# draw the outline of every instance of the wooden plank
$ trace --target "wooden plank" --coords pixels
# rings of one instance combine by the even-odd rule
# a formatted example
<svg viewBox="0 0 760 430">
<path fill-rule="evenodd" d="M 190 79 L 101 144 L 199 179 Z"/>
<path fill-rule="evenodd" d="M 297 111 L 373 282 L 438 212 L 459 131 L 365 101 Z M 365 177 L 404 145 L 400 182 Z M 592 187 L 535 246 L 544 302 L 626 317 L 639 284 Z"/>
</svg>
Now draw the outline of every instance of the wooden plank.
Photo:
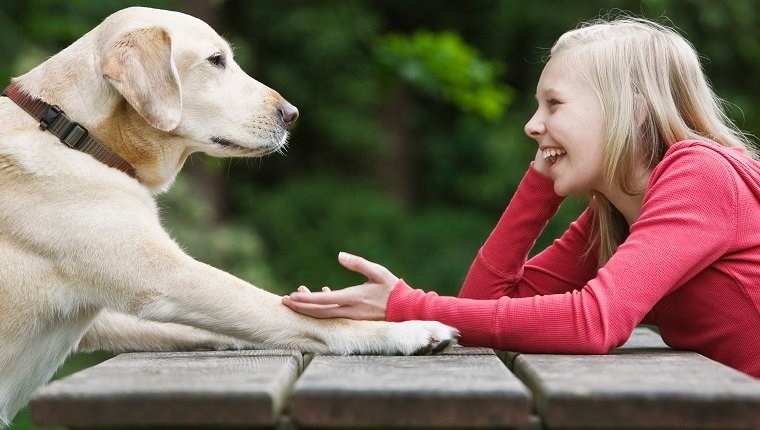
<svg viewBox="0 0 760 430">
<path fill-rule="evenodd" d="M 615 354 L 625 350 L 634 350 L 638 352 L 643 352 L 643 350 L 670 350 L 657 332 L 645 326 L 638 326 L 633 332 L 630 338 L 626 342 L 625 344 L 615 350 Z"/>
<path fill-rule="evenodd" d="M 465 347 L 457 345 L 457 346 L 450 347 L 439 353 L 436 355 L 442 355 L 446 356 L 455 355 L 494 355 L 495 353 L 494 349 L 483 347 Z"/>
<path fill-rule="evenodd" d="M 658 333 L 647 327 L 641 326 L 635 329 L 631 336 L 624 345 L 617 349 L 618 351 L 628 349 L 635 349 L 639 351 L 646 349 L 670 349 L 661 338 Z M 514 361 L 517 356 L 521 355 L 521 353 L 506 351 L 495 351 L 497 355 L 510 369 L 514 371 Z"/>
<path fill-rule="evenodd" d="M 303 356 L 298 352 L 282 350 L 258 350 L 254 351 L 231 351 L 144 353 L 123 354 L 98 365 L 52 383 L 36 391 L 30 403 L 30 410 L 33 421 L 41 425 L 60 425 L 75 428 L 89 428 L 165 426 L 186 427 L 213 425 L 226 426 L 271 426 L 276 422 L 292 385 L 303 366 Z"/>
<path fill-rule="evenodd" d="M 524 426 L 530 423 L 530 393 L 506 368 L 489 348 L 456 348 L 439 355 L 403 357 L 363 356 L 340 356 L 316 355 L 294 386 L 288 410 L 290 417 L 297 426 L 330 428 L 367 427 L 381 428 L 402 427 L 450 428 L 455 427 L 480 428 L 506 428 Z"/>
<path fill-rule="evenodd" d="M 669 350 L 655 332 L 638 329 L 627 344 L 608 355 L 553 355 L 521 354 L 514 357 L 514 372 L 532 389 L 535 408 L 545 426 L 552 428 L 616 428 L 705 429 L 760 428 L 760 381 L 695 353 Z"/>
</svg>

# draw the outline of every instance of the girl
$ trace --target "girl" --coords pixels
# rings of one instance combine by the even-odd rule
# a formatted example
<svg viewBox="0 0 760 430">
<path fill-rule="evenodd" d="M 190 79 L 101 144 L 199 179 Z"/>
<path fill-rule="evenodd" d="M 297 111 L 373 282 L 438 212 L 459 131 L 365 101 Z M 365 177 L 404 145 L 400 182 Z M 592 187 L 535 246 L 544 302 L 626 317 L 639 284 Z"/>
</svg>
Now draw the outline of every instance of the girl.
<svg viewBox="0 0 760 430">
<path fill-rule="evenodd" d="M 503 215 L 473 262 L 457 299 L 413 289 L 378 264 L 341 252 L 339 263 L 368 277 L 367 283 L 337 291 L 310 292 L 305 286 L 282 300 L 295 311 L 317 317 L 402 320 L 436 320 L 460 329 L 462 343 L 530 353 L 604 354 L 626 341 L 638 323 L 657 325 L 665 342 L 673 348 L 692 350 L 760 378 L 760 167 L 746 137 L 728 120 L 702 71 L 693 46 L 673 30 L 647 20 L 627 18 L 586 24 L 561 36 L 555 44 L 537 85 L 538 108 L 525 127 L 526 134 L 538 143 L 538 152 Z M 591 194 L 589 207 L 555 243 L 528 261 L 527 256 L 546 223 L 556 213 L 564 195 Z"/>
</svg>

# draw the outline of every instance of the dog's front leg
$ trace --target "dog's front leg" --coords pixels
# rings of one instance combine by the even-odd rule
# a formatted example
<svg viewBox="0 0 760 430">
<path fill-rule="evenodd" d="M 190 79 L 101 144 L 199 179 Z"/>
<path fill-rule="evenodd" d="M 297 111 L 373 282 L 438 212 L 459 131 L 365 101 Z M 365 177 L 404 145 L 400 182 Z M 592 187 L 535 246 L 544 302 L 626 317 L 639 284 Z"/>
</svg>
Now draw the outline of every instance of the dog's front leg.
<svg viewBox="0 0 760 430">
<path fill-rule="evenodd" d="M 341 319 L 320 320 L 295 313 L 281 303 L 281 297 L 255 287 L 227 273 L 191 259 L 187 257 L 183 264 L 177 266 L 165 276 L 150 298 L 135 312 L 140 318 L 190 325 L 252 342 L 319 352 L 327 351 L 340 354 L 359 353 L 403 354 L 423 353 L 444 347 L 454 340 L 456 333 L 452 328 L 436 322 L 414 321 L 399 323 L 356 321 Z"/>
<path fill-rule="evenodd" d="M 187 325 L 251 342 L 318 352 L 327 351 L 343 354 L 354 353 L 409 354 L 436 350 L 454 341 L 456 330 L 437 322 L 410 321 L 402 323 L 355 321 L 341 319 L 319 320 L 296 313 L 282 304 L 279 296 L 260 289 L 225 272 L 195 260 L 183 252 L 162 228 L 154 211 L 150 207 L 140 210 L 140 205 L 121 194 L 113 193 L 113 200 L 92 201 L 87 210 L 99 212 L 101 222 L 89 224 L 86 217 L 66 217 L 68 235 L 53 236 L 46 243 L 61 250 L 55 253 L 60 274 L 77 281 L 74 294 L 91 305 L 133 315 L 144 320 Z"/>
<path fill-rule="evenodd" d="M 217 350 L 234 349 L 246 349 L 256 347 L 253 344 L 237 339 L 200 329 L 183 325 L 142 320 L 134 316 L 108 310 L 103 310 L 98 315 L 77 345 L 77 351 L 81 352 L 104 351 L 115 352 L 160 351 Z"/>
</svg>

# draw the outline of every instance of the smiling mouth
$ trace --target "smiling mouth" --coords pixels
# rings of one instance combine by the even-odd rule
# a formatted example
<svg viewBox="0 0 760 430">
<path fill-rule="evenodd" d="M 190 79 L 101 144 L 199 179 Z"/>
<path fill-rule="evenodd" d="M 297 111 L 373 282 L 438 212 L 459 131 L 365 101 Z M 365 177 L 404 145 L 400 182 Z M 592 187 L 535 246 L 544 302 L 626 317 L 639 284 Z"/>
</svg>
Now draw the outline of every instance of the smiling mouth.
<svg viewBox="0 0 760 430">
<path fill-rule="evenodd" d="M 559 149 L 547 149 L 542 151 L 543 158 L 551 165 L 555 164 L 560 158 L 566 154 L 566 151 Z"/>
</svg>

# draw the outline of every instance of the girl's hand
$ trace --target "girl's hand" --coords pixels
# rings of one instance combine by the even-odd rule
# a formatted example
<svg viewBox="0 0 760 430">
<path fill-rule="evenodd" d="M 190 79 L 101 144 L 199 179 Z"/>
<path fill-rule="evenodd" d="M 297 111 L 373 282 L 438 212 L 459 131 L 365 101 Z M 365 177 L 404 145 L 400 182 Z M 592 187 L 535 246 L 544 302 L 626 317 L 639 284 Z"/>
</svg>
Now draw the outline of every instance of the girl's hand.
<svg viewBox="0 0 760 430">
<path fill-rule="evenodd" d="M 336 291 L 331 291 L 328 287 L 324 287 L 321 292 L 310 292 L 308 288 L 304 286 L 299 287 L 297 291 L 282 298 L 282 303 L 297 312 L 317 318 L 334 318 L 338 317 L 365 320 L 384 320 L 389 296 L 399 279 L 384 267 L 361 257 L 342 252 L 338 255 L 339 263 L 348 269 L 362 274 L 369 279 L 365 283 Z"/>
<path fill-rule="evenodd" d="M 540 173 L 549 178 L 549 173 L 548 173 L 550 165 L 547 160 L 545 160 L 542 153 L 540 149 L 539 149 L 536 154 L 533 166 Z"/>
</svg>

